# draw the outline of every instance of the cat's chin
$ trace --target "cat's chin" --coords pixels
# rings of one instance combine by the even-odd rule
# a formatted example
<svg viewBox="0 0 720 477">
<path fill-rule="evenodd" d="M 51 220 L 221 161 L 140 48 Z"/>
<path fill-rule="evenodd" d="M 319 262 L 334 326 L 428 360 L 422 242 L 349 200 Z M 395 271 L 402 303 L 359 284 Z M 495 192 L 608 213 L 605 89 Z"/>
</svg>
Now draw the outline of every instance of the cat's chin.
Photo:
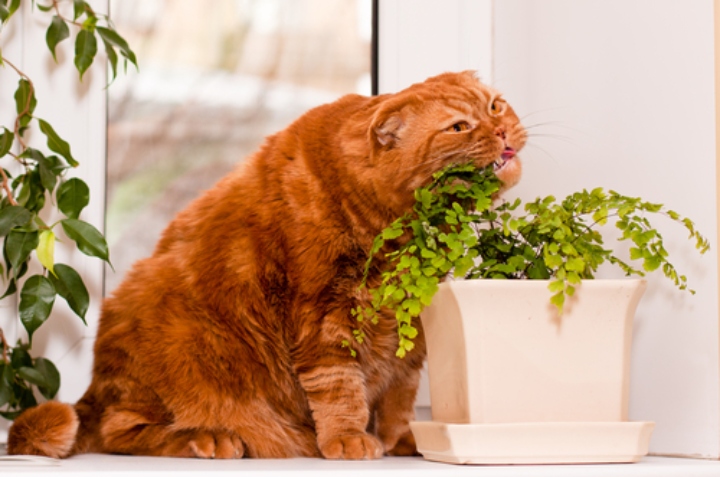
<svg viewBox="0 0 720 477">
<path fill-rule="evenodd" d="M 503 184 L 499 192 L 502 193 L 518 183 L 522 174 L 522 165 L 520 160 L 517 156 L 509 159 L 504 159 L 500 161 L 496 161 L 493 165 L 496 176 L 501 180 Z"/>
</svg>

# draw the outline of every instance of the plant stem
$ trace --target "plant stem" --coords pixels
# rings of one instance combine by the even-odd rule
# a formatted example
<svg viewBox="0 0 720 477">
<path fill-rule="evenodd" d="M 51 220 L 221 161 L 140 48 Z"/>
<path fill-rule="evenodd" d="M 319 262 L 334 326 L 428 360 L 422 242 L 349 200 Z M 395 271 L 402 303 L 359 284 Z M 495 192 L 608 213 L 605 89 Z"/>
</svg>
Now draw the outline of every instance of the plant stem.
<svg viewBox="0 0 720 477">
<path fill-rule="evenodd" d="M 28 76 L 12 63 L 4 57 L 2 57 L 2 61 L 13 69 L 17 74 L 28 82 L 29 90 L 27 101 L 23 110 L 16 117 L 14 125 L 14 130 L 15 136 L 21 146 L 22 151 L 26 150 L 28 146 L 20 133 L 20 120 L 24 115 L 29 114 L 30 107 L 33 99 L 35 90 L 34 85 Z"/>
<path fill-rule="evenodd" d="M 4 168 L 0 167 L 0 173 L 2 176 L 2 187 L 6 193 L 8 200 L 11 205 L 15 206 L 19 205 L 15 199 L 9 186 L 9 180 L 5 172 Z"/>
</svg>

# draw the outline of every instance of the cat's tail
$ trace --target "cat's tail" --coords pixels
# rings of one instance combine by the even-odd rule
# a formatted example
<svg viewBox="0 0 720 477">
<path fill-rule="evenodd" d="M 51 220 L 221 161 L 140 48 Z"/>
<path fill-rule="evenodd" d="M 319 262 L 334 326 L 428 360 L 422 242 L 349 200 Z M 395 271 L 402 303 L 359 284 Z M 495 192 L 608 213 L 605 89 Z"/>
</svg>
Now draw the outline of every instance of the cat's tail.
<svg viewBox="0 0 720 477">
<path fill-rule="evenodd" d="M 7 444 L 7 453 L 13 455 L 37 455 L 58 458 L 68 457 L 72 451 L 77 435 L 80 421 L 76 412 L 72 405 L 61 403 L 54 401 L 49 401 L 23 412 L 14 422 L 10 429 Z"/>
</svg>

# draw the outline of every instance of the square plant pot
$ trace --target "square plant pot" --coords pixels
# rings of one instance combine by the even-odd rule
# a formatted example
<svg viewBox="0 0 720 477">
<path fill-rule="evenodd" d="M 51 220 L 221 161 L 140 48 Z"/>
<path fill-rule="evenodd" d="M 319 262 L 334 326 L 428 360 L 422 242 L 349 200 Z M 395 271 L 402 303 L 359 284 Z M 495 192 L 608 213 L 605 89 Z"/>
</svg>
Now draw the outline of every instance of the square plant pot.
<svg viewBox="0 0 720 477">
<path fill-rule="evenodd" d="M 524 463 L 633 462 L 646 455 L 653 423 L 628 423 L 630 352 L 634 313 L 646 286 L 644 279 L 583 281 L 560 315 L 550 301 L 547 280 L 478 280 L 445 282 L 422 317 L 428 351 L 432 422 L 412 423 L 419 451 L 428 459 L 459 463 Z"/>
</svg>

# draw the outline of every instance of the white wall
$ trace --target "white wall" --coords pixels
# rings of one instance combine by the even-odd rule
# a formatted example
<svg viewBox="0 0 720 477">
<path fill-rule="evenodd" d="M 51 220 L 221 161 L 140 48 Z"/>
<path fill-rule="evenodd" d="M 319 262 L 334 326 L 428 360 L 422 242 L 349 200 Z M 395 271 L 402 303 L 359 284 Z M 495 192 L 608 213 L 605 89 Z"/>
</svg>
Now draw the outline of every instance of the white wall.
<svg viewBox="0 0 720 477">
<path fill-rule="evenodd" d="M 693 218 L 715 247 L 707 256 L 699 257 L 680 229 L 666 222 L 660 224 L 675 265 L 688 276 L 697 296 L 679 292 L 658 277 L 651 278 L 649 290 L 638 311 L 634 339 L 630 419 L 657 422 L 651 445 L 652 453 L 718 458 L 720 454 L 720 393 L 718 307 L 714 49 L 713 0 L 495 0 L 491 9 L 486 2 L 395 0 L 381 3 L 380 18 L 380 92 L 394 91 L 441 71 L 475 68 L 501 90 L 530 127 L 531 141 L 522 154 L 525 176 L 515 192 L 528 199 L 547 194 L 563 195 L 575 190 L 600 186 L 662 203 Z M 487 73 L 487 41 L 469 41 L 469 34 L 486 38 L 491 31 L 492 74 Z M 488 26 L 489 11 L 493 17 L 492 30 Z"/>
<path fill-rule="evenodd" d="M 106 72 L 103 53 L 99 53 L 97 62 L 85 75 L 81 85 L 73 63 L 74 46 L 68 39 L 57 47 L 58 66 L 54 63 L 45 43 L 45 32 L 51 16 L 36 10 L 31 12 L 31 2 L 23 2 L 23 9 L 9 24 L 10 28 L 2 32 L 0 47 L 3 55 L 27 74 L 35 84 L 37 103 L 36 116 L 47 120 L 70 145 L 74 157 L 80 162 L 80 167 L 70 172 L 86 181 L 91 188 L 91 201 L 80 218 L 91 223 L 100 230 L 104 230 L 106 138 Z M 56 245 L 56 262 L 66 263 L 72 266 L 82 275 L 91 297 L 90 308 L 86 317 L 89 326 L 85 327 L 60 297 L 56 300 L 52 316 L 34 335 L 33 355 L 48 357 L 57 365 L 62 377 L 62 385 L 57 399 L 68 402 L 76 402 L 89 384 L 92 361 L 92 348 L 103 290 L 103 266 L 100 260 L 88 257 L 65 245 L 70 243 L 58 225 L 54 231 L 63 242 Z M 15 107 L 13 96 L 19 78 L 8 67 L 0 69 L 0 125 L 11 124 Z M 16 313 L 16 301 L 11 298 L 0 302 L 0 324 L 12 344 L 20 335 L 27 339 Z M 45 138 L 37 131 L 31 137 L 31 145 L 45 149 Z M 4 442 L 8 426 L 7 421 L 0 419 L 0 442 Z M 98 12 L 107 11 L 107 1 L 93 1 L 92 5 Z M 2 165 L 7 168 L 10 158 L 4 158 Z"/>
<path fill-rule="evenodd" d="M 381 0 L 379 10 L 379 93 L 393 92 L 442 72 L 470 69 L 478 70 L 483 79 L 490 80 L 492 64 L 491 50 L 492 30 L 492 0 Z"/>
</svg>

